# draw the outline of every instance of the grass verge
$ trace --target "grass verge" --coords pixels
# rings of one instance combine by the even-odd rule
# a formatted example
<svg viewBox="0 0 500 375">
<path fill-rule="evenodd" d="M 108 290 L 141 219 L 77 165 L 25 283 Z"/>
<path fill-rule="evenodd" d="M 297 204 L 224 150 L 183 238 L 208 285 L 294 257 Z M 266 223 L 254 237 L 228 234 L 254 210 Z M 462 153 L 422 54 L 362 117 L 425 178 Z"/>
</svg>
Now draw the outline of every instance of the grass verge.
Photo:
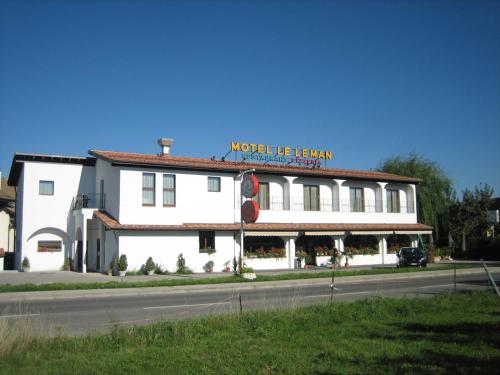
<svg viewBox="0 0 500 375">
<path fill-rule="evenodd" d="M 126 281 L 126 279 L 118 281 L 86 283 L 58 283 L 36 284 L 31 283 L 14 285 L 6 284 L 0 285 L 0 293 L 13 292 L 42 291 L 71 290 L 94 289 L 135 288 L 148 287 L 162 287 L 175 286 L 198 285 L 250 282 L 293 280 L 323 278 L 329 278 L 333 275 L 331 271 L 317 272 L 291 273 L 277 275 L 258 275 L 256 280 L 249 281 L 233 275 L 229 276 L 198 278 L 168 279 L 158 280 L 147 280 L 147 276 L 144 277 L 146 281 Z M 335 277 L 342 277 L 368 275 L 389 274 L 432 271 L 453 269 L 453 265 L 443 265 L 430 268 L 406 268 L 402 269 L 390 268 L 347 270 L 335 271 Z M 471 267 L 466 265 L 461 265 L 456 268 L 466 268 Z"/>
<path fill-rule="evenodd" d="M 10 340 L 7 348 L 0 349 L 0 373 L 5 374 L 216 374 L 413 374 L 468 374 L 472 373 L 489 374 L 497 373 L 500 362 L 500 304 L 496 294 L 478 293 L 440 296 L 433 298 L 399 299 L 376 298 L 357 302 L 315 306 L 286 311 L 251 312 L 240 315 L 216 316 L 195 320 L 167 321 L 141 327 L 113 329 L 111 333 L 72 338 L 65 337 L 47 338 L 21 338 L 21 343 Z"/>
</svg>

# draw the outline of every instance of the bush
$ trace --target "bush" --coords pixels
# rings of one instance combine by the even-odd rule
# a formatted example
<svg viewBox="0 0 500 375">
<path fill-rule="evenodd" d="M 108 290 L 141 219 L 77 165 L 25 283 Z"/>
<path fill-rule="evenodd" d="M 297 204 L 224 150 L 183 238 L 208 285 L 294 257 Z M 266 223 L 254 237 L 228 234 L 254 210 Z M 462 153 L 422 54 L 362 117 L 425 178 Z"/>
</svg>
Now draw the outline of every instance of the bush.
<svg viewBox="0 0 500 375">
<path fill-rule="evenodd" d="M 149 257 L 146 262 L 145 264 L 145 268 L 146 272 L 150 272 L 155 270 L 155 266 L 156 266 L 152 258 L 153 257 Z"/>
<path fill-rule="evenodd" d="M 28 258 L 29 257 L 24 257 L 23 261 L 22 262 L 22 266 L 23 270 L 25 268 L 30 268 L 30 262 Z"/>
<path fill-rule="evenodd" d="M 176 273 L 183 274 L 192 273 L 192 271 L 185 265 L 186 263 L 182 253 L 181 252 L 178 256 L 177 263 L 177 269 Z"/>
<path fill-rule="evenodd" d="M 210 261 L 207 262 L 203 267 L 204 271 L 207 272 L 211 272 L 213 271 L 214 263 L 214 262 L 210 260 Z"/>
<path fill-rule="evenodd" d="M 470 237 L 467 242 L 467 250 L 465 253 L 465 258 L 472 259 L 496 260 L 500 260 L 500 237 Z"/>
<path fill-rule="evenodd" d="M 245 265 L 241 268 L 241 273 L 254 273 L 254 272 L 253 268 L 249 267 Z"/>
<path fill-rule="evenodd" d="M 127 258 L 125 254 L 122 254 L 119 259 L 118 264 L 118 270 L 121 271 L 126 271 L 128 266 Z"/>
<path fill-rule="evenodd" d="M 156 263 L 158 264 L 155 264 L 155 268 L 154 273 L 160 275 L 164 275 L 169 274 L 168 270 L 166 269 L 167 268 L 163 269 L 160 264 Z"/>
</svg>

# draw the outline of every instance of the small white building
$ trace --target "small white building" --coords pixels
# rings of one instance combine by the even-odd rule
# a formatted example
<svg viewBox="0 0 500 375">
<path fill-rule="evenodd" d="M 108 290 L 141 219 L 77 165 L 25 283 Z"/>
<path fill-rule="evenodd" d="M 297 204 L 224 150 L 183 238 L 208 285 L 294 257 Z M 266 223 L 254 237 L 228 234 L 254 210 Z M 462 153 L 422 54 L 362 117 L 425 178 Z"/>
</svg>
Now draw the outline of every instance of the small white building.
<svg viewBox="0 0 500 375">
<path fill-rule="evenodd" d="M 311 168 L 172 156 L 169 141 L 158 155 L 89 150 L 90 157 L 79 157 L 15 153 L 8 182 L 17 189 L 16 210 L 16 261 L 18 269 L 24 256 L 29 258 L 32 271 L 60 270 L 66 259 L 70 259 L 75 270 L 105 272 L 114 258 L 126 253 L 130 270 L 139 270 L 149 256 L 164 268 L 175 272 L 178 254 L 182 253 L 189 268 L 196 272 L 203 272 L 203 266 L 210 260 L 214 262 L 214 271 L 221 271 L 240 254 L 240 181 L 234 178 L 243 170 L 254 168 L 260 184 L 257 199 L 261 207 L 257 223 L 245 224 L 244 257 L 245 263 L 257 270 L 270 269 L 292 269 L 298 254 L 307 254 L 307 262 L 319 265 L 329 260 L 328 252 L 334 247 L 341 251 L 349 250 L 356 255 L 348 262 L 352 265 L 385 264 L 395 263 L 394 248 L 404 245 L 416 245 L 417 234 L 431 234 L 431 227 L 417 223 L 416 204 L 416 187 L 419 179 L 378 172 Z"/>
</svg>

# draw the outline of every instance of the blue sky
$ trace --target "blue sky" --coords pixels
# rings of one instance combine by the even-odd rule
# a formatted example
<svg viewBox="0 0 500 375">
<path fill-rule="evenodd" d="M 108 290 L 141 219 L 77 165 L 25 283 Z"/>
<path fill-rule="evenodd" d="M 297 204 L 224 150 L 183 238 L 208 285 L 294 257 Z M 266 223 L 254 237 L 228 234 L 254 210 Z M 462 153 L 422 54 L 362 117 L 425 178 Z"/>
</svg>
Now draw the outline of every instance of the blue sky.
<svg viewBox="0 0 500 375">
<path fill-rule="evenodd" d="M 500 195 L 500 1 L 229 1 L 62 1 L 2 0 L 0 6 L 0 169 L 7 175 L 14 152 L 28 152 L 85 156 L 89 149 L 158 153 L 157 138 L 174 137 L 173 155 L 208 157 L 225 155 L 231 140 L 333 150 L 334 156 L 328 167 L 370 169 L 391 155 L 405 155 L 413 151 L 440 164 L 454 181 L 457 191 L 486 182 Z"/>
</svg>

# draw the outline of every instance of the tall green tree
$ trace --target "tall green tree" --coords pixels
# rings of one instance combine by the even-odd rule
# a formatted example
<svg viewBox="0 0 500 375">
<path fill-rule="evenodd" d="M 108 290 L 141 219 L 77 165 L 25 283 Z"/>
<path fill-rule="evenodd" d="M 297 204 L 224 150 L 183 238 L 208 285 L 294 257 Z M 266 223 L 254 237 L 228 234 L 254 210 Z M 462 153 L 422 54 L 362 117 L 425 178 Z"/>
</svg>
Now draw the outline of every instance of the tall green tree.
<svg viewBox="0 0 500 375">
<path fill-rule="evenodd" d="M 436 240 L 439 241 L 440 232 L 447 227 L 447 219 L 446 215 L 454 193 L 452 181 L 443 169 L 435 162 L 426 159 L 415 153 L 411 153 L 407 156 L 392 156 L 381 163 L 377 168 L 378 171 L 419 178 L 423 181 L 417 185 L 416 193 L 417 199 L 417 213 L 420 222 L 434 227 Z"/>
<path fill-rule="evenodd" d="M 461 249 L 464 254 L 467 250 L 467 237 L 471 236 L 478 237 L 484 237 L 488 228 L 487 216 L 487 212 L 491 202 L 491 198 L 493 194 L 493 189 L 487 184 L 483 185 L 481 184 L 473 190 L 466 189 L 463 193 L 462 200 L 455 199 L 449 208 L 449 217 L 450 231 L 456 243 L 461 242 Z"/>
</svg>

